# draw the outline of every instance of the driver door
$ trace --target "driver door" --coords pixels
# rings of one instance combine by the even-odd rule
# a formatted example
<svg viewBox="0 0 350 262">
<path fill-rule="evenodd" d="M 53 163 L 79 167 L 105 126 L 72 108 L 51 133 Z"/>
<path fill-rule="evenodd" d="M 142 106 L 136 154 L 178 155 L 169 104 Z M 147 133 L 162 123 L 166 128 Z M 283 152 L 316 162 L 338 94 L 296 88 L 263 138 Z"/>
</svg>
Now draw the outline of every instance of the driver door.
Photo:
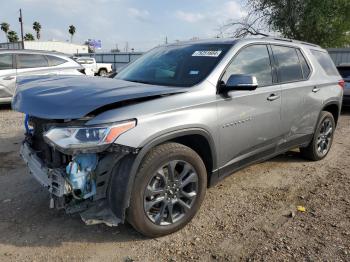
<svg viewBox="0 0 350 262">
<path fill-rule="evenodd" d="M 251 91 L 231 91 L 227 94 L 219 94 L 218 110 L 220 145 L 220 176 L 224 175 L 228 175 L 233 171 L 245 165 L 274 153 L 281 136 L 281 89 L 279 85 L 275 85 L 276 78 L 270 57 L 270 52 L 268 46 L 264 44 L 256 44 L 243 47 L 234 57 L 227 68 L 221 80 L 224 84 L 232 74 L 241 74 L 255 76 L 258 82 L 258 89 Z"/>
</svg>

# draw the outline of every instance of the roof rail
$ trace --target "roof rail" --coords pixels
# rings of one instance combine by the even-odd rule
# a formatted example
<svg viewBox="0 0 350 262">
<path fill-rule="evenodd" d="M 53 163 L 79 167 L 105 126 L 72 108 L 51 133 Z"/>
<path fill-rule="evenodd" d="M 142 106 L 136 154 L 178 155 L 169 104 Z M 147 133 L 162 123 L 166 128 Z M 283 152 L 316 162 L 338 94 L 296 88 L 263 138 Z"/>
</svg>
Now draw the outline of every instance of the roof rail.
<svg viewBox="0 0 350 262">
<path fill-rule="evenodd" d="M 268 38 L 274 40 L 278 40 L 282 41 L 293 42 L 293 40 L 288 38 L 283 38 L 271 36 L 264 36 L 261 38 Z"/>
<path fill-rule="evenodd" d="M 319 45 L 315 44 L 302 41 L 290 39 L 289 38 L 285 38 L 273 37 L 268 36 L 266 37 L 262 37 L 265 38 L 269 38 L 275 40 L 290 42 L 298 43 L 311 46 L 316 47 L 320 47 Z"/>
<path fill-rule="evenodd" d="M 299 42 L 302 44 L 311 46 L 316 47 L 321 47 L 319 45 L 311 43 L 305 42 L 301 42 L 303 41 Z"/>
</svg>

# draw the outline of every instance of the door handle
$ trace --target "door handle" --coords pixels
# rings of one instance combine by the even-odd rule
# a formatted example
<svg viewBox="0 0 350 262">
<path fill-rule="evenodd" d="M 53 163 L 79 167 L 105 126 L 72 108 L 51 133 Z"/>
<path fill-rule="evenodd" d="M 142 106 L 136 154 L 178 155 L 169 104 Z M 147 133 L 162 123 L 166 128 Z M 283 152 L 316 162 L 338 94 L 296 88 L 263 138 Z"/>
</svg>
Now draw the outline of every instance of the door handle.
<svg viewBox="0 0 350 262">
<path fill-rule="evenodd" d="M 11 80 L 15 79 L 15 76 L 6 76 L 8 77 L 4 77 L 3 80 Z"/>
<path fill-rule="evenodd" d="M 317 88 L 316 85 L 312 90 L 312 92 L 317 93 L 320 89 L 321 88 Z"/>
<path fill-rule="evenodd" d="M 267 98 L 268 101 L 272 101 L 276 100 L 280 98 L 280 96 L 275 94 L 272 94 L 268 97 Z"/>
</svg>

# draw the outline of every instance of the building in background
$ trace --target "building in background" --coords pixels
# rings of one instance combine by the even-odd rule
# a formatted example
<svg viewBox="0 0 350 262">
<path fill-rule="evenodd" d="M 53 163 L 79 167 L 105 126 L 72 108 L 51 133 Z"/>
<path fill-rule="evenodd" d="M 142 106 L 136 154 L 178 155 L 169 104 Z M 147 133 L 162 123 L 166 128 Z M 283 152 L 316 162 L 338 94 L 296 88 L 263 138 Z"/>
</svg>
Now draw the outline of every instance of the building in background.
<svg viewBox="0 0 350 262">
<path fill-rule="evenodd" d="M 53 41 L 24 41 L 24 48 L 27 49 L 35 50 L 50 51 L 54 51 L 72 55 L 75 54 L 87 54 L 88 52 L 88 46 L 86 45 L 81 45 L 67 42 Z M 0 49 L 20 49 L 22 48 L 21 44 L 23 44 L 21 42 L 18 42 L 14 43 L 0 43 Z"/>
</svg>

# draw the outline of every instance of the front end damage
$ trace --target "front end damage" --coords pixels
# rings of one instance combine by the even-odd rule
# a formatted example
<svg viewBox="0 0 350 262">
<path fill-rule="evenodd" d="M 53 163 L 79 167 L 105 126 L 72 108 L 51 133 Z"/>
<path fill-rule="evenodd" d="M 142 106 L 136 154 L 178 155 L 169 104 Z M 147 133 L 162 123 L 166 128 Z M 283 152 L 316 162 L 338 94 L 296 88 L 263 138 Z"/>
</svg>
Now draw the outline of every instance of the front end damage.
<svg viewBox="0 0 350 262">
<path fill-rule="evenodd" d="M 63 209 L 69 214 L 79 213 L 83 221 L 89 225 L 93 224 L 104 223 L 110 226 L 115 226 L 122 222 L 123 218 L 117 217 L 110 207 L 107 196 L 114 169 L 118 162 L 128 155 L 137 154 L 137 150 L 132 148 L 118 145 L 111 143 L 102 147 L 80 149 L 78 148 L 67 150 L 49 141 L 45 136 L 52 129 L 58 127 L 62 128 L 77 125 L 82 126 L 82 122 L 76 123 L 61 121 L 48 120 L 32 117 L 26 119 L 25 125 L 27 130 L 25 139 L 21 148 L 21 155 L 28 167 L 31 173 L 39 183 L 47 188 L 50 195 L 49 202 L 49 208 Z"/>
</svg>

